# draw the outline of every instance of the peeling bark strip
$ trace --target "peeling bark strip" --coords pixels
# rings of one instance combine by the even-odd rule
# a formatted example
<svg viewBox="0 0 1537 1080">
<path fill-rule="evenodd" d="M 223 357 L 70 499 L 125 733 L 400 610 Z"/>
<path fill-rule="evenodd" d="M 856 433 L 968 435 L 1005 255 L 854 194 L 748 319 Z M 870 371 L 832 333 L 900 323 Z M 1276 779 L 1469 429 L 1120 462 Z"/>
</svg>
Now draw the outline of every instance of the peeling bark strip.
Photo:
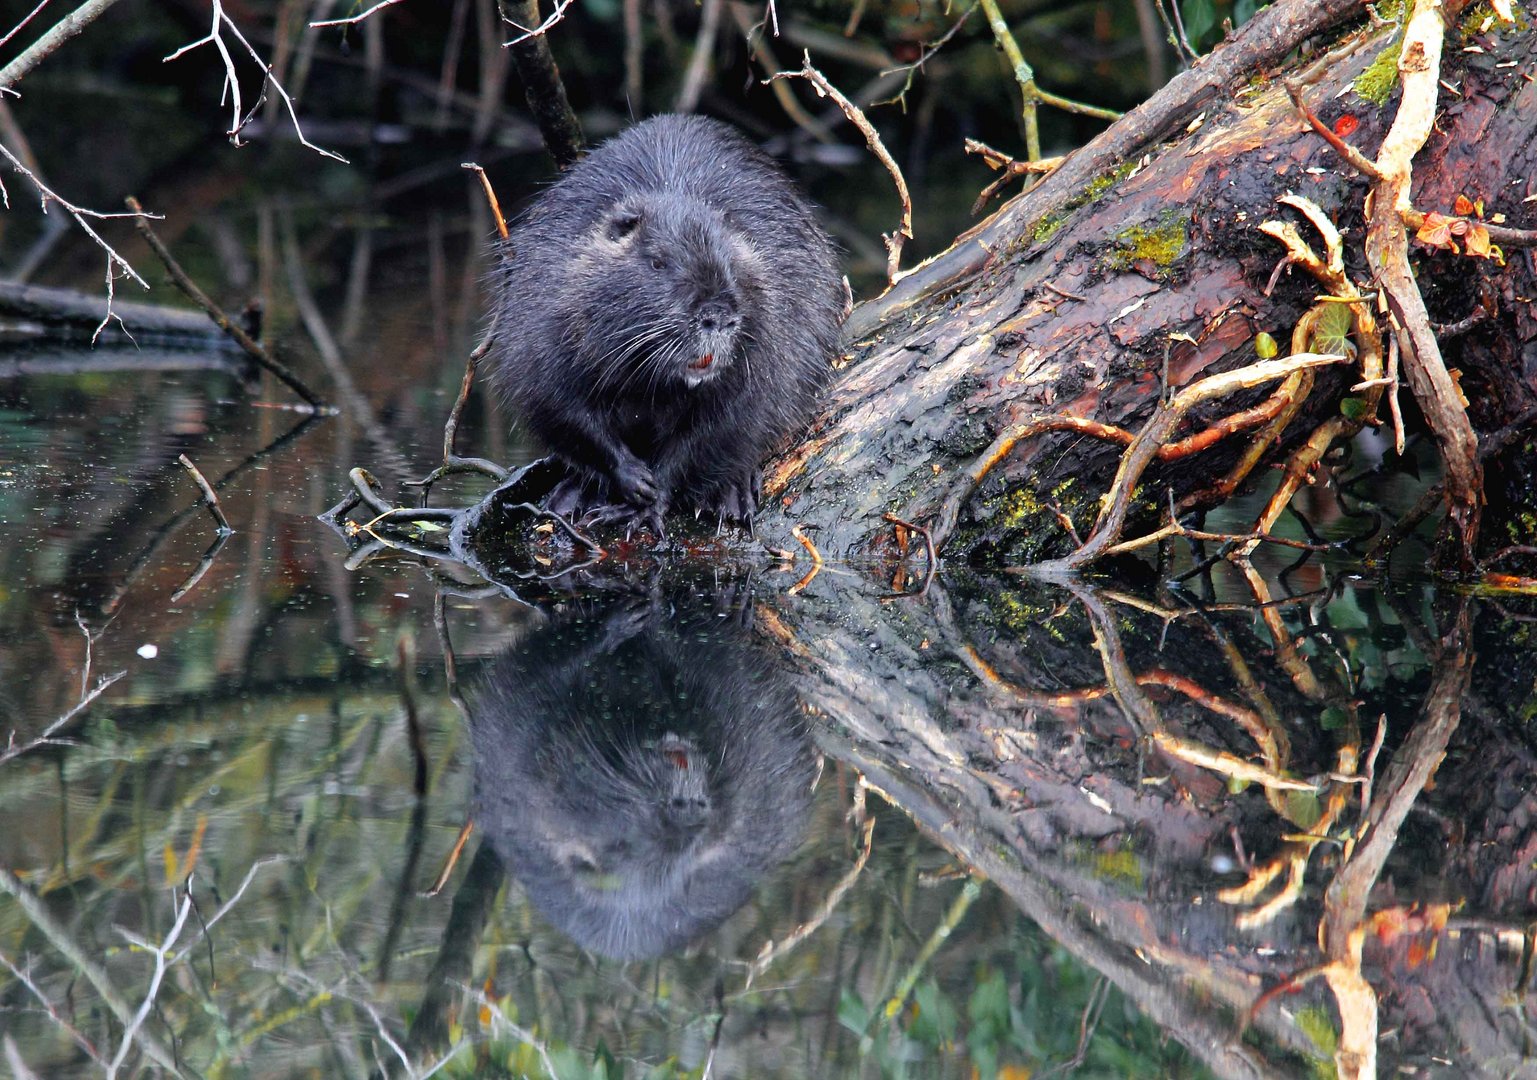
<svg viewBox="0 0 1537 1080">
<path fill-rule="evenodd" d="M 808 437 L 769 466 L 760 530 L 774 547 L 788 547 L 790 526 L 807 524 L 827 559 L 887 554 L 894 540 L 885 513 L 947 534 L 951 561 L 1035 562 L 1073 547 L 1068 526 L 1088 536 L 1129 440 L 1156 415 L 1159 401 L 1205 377 L 1254 364 L 1260 331 L 1300 352 L 1332 350 L 1307 343 L 1317 293 L 1344 298 L 1335 279 L 1371 291 L 1363 207 L 1372 186 L 1317 135 L 1289 101 L 1281 79 L 1294 77 L 1323 124 L 1340 131 L 1370 158 L 1382 144 L 1401 106 L 1369 102 L 1353 88 L 1360 75 L 1400 56 L 1397 27 L 1370 23 L 1341 38 L 1328 53 L 1278 72 L 1262 67 L 1291 49 L 1301 32 L 1335 22 L 1354 6 L 1283 3 L 1248 24 L 1226 45 L 1071 158 L 1039 186 L 852 316 L 850 364 Z M 1458 27 L 1438 76 L 1450 93 L 1415 158 L 1413 201 L 1419 212 L 1449 214 L 1463 192 L 1519 230 L 1537 223 L 1531 178 L 1537 175 L 1537 85 L 1521 77 L 1537 62 L 1537 35 L 1526 23 L 1494 30 Z M 1423 325 L 1458 323 L 1476 306 L 1491 310 L 1472 330 L 1442 343 L 1441 374 L 1456 368 L 1481 428 L 1501 429 L 1537 402 L 1537 268 L 1528 252 L 1516 252 L 1504 266 L 1414 244 L 1411 284 L 1429 301 Z M 1137 508 L 1210 505 L 1228 493 L 1216 485 L 1256 429 L 1274 442 L 1254 473 L 1305 440 L 1286 477 L 1291 490 L 1305 483 L 1329 446 L 1366 422 L 1388 423 L 1395 356 L 1380 353 L 1353 371 L 1319 370 L 1314 388 L 1288 387 L 1283 416 L 1183 458 L 1160 453 L 1142 478 Z M 1169 439 L 1237 432 L 1274 386 L 1194 407 Z M 1340 251 L 1321 272 L 1260 228 L 1295 213 Z M 1449 407 L 1431 428 L 1465 462 L 1473 427 L 1452 432 Z M 1410 381 L 1420 402 L 1454 402 L 1457 387 L 1449 376 L 1428 390 Z M 1452 505 L 1476 512 L 1477 473 L 1463 473 Z M 1361 338 L 1372 313 L 1355 302 L 1352 339 Z M 1380 288 L 1404 334 L 1413 320 Z M 1181 124 L 1190 130 L 1154 148 Z M 1026 438 L 1008 438 L 1045 418 Z"/>
<path fill-rule="evenodd" d="M 1430 317 L 1410 266 L 1405 216 L 1415 210 L 1411 200 L 1412 160 L 1429 138 L 1435 122 L 1445 25 L 1441 0 L 1417 0 L 1406 26 L 1398 67 L 1404 91 L 1396 117 L 1375 161 L 1381 177 L 1374 190 L 1374 205 L 1366 238 L 1366 253 L 1377 282 L 1385 294 L 1402 357 L 1404 376 L 1439 446 L 1446 471 L 1446 493 L 1450 514 L 1460 534 L 1462 562 L 1469 565 L 1479 529 L 1483 474 L 1478 460 L 1477 439 L 1457 388 L 1448 371 L 1430 324 Z"/>
</svg>

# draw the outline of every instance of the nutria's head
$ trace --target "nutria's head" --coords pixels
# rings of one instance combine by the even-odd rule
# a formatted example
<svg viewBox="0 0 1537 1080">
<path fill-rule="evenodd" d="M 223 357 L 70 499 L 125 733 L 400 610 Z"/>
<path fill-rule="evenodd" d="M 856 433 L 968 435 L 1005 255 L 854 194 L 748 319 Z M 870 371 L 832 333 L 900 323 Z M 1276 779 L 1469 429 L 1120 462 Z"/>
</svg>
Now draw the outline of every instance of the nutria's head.
<svg viewBox="0 0 1537 1080">
<path fill-rule="evenodd" d="M 687 196 L 664 192 L 622 197 L 593 226 L 590 251 L 578 280 L 584 322 L 578 353 L 589 367 L 596 385 L 610 393 L 649 396 L 670 386 L 693 389 L 710 383 L 743 362 L 754 328 L 754 306 L 760 261 L 746 240 L 722 213 Z"/>
</svg>

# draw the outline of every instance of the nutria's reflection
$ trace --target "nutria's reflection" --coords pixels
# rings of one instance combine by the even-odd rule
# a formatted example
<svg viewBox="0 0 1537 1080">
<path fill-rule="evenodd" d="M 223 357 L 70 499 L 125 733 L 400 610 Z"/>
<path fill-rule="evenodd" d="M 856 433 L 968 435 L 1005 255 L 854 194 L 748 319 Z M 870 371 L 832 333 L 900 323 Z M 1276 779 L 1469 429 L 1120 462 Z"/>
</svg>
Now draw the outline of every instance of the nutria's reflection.
<svg viewBox="0 0 1537 1080">
<path fill-rule="evenodd" d="M 746 901 L 758 878 L 797 846 L 809 806 L 814 762 L 793 694 L 746 635 L 746 604 L 685 615 L 655 598 L 619 603 L 555 621 L 537 631 L 493 667 L 474 698 L 471 714 L 476 759 L 474 820 L 545 917 L 580 944 L 617 959 L 646 958 L 680 948 L 720 923 Z"/>
</svg>

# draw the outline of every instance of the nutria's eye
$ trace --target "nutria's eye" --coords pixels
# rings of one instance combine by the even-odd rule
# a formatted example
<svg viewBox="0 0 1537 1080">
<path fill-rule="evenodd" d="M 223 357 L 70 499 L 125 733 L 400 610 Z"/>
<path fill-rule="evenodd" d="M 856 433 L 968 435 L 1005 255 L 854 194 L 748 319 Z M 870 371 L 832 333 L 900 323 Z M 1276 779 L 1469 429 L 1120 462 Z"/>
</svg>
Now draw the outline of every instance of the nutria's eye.
<svg viewBox="0 0 1537 1080">
<path fill-rule="evenodd" d="M 659 271 L 666 269 L 667 265 L 666 261 L 659 257 L 653 257 L 651 260 L 651 264 L 652 268 Z"/>
<path fill-rule="evenodd" d="M 609 239 L 616 242 L 622 240 L 632 234 L 640 223 L 640 215 L 633 213 L 620 213 L 611 219 L 608 226 L 608 233 Z"/>
</svg>

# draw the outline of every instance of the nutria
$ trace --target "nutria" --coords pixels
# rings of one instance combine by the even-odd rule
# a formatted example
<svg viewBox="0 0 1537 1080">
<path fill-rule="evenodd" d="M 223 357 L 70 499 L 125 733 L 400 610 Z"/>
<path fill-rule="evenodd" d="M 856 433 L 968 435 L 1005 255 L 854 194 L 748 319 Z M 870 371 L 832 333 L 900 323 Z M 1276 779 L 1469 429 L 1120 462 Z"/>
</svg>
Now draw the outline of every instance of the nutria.
<svg viewBox="0 0 1537 1080">
<path fill-rule="evenodd" d="M 499 392 L 571 471 L 547 498 L 545 507 L 598 523 L 647 528 L 661 536 L 663 514 L 677 506 L 749 526 L 761 490 L 760 465 L 775 443 L 805 421 L 829 371 L 845 296 L 832 243 L 814 220 L 810 204 L 775 163 L 723 123 L 699 117 L 667 115 L 640 122 L 593 151 L 529 206 L 505 245 L 495 289 L 498 318 L 493 380 Z"/>
<path fill-rule="evenodd" d="M 683 595 L 614 601 L 560 614 L 492 666 L 471 695 L 470 724 L 475 755 L 473 820 L 546 919 L 584 947 L 626 961 L 679 950 L 715 927 L 746 902 L 760 877 L 796 850 L 806 825 L 815 770 L 808 734 L 792 692 L 769 658 L 753 647 L 741 620 L 723 619 Z"/>
</svg>

